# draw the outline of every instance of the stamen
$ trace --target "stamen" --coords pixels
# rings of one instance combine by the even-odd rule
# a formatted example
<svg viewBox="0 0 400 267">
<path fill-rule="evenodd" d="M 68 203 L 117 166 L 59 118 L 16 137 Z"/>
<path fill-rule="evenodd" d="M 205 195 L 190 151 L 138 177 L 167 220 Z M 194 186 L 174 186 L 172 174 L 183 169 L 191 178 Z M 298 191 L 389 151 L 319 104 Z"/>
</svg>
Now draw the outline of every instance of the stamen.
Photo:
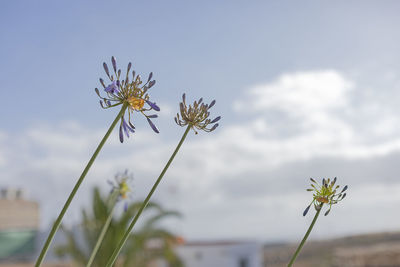
<svg viewBox="0 0 400 267">
<path fill-rule="evenodd" d="M 128 100 L 127 100 L 131 108 L 138 111 L 142 109 L 144 105 L 145 101 L 142 99 L 134 97 L 129 97 Z"/>
<path fill-rule="evenodd" d="M 329 201 L 327 197 L 324 197 L 320 196 L 322 197 L 318 197 L 315 199 L 319 202 L 324 203 L 329 203 Z"/>
</svg>

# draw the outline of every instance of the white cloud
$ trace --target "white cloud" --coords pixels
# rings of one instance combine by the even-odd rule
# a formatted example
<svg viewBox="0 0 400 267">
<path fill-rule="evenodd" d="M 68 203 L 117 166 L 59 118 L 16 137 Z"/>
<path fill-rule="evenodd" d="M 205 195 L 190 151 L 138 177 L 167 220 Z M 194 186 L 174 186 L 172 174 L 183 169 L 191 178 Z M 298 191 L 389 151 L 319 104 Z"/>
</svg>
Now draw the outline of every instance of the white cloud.
<svg viewBox="0 0 400 267">
<path fill-rule="evenodd" d="M 175 109 L 170 105 L 166 103 L 157 103 L 160 107 L 162 110 L 163 111 L 159 113 L 159 116 L 162 117 L 169 118 L 174 115 Z"/>
<path fill-rule="evenodd" d="M 308 116 L 315 112 L 319 112 L 347 106 L 347 94 L 353 88 L 353 84 L 336 71 L 332 70 L 318 71 L 300 72 L 281 75 L 277 80 L 270 83 L 257 85 L 250 89 L 249 94 L 245 101 L 237 101 L 234 106 L 236 110 L 241 111 L 262 112 L 266 112 L 270 109 L 282 110 L 295 117 L 302 116 Z"/>
<path fill-rule="evenodd" d="M 249 137 L 248 142 L 255 143 L 254 148 L 272 149 L 268 141 L 273 141 L 272 152 L 276 155 L 287 155 L 280 160 L 292 160 L 329 155 L 352 158 L 373 156 L 386 154 L 399 149 L 399 139 L 395 136 L 400 133 L 395 126 L 400 122 L 396 113 L 386 107 L 384 102 L 371 98 L 361 104 L 355 104 L 358 97 L 363 94 L 363 90 L 339 72 L 334 70 L 299 72 L 281 75 L 277 80 L 249 88 L 246 95 L 242 97 L 240 101 L 236 101 L 233 106 L 236 111 L 250 113 L 254 120 L 245 127 L 254 135 L 256 131 L 250 128 L 256 125 L 259 130 L 261 126 L 265 134 Z M 275 117 L 271 118 L 270 113 L 275 114 Z"/>
<path fill-rule="evenodd" d="M 0 167 L 4 166 L 7 162 L 6 157 L 4 153 L 5 149 L 6 149 L 6 145 L 4 144 L 7 137 L 6 133 L 2 132 L 0 132 Z"/>
</svg>

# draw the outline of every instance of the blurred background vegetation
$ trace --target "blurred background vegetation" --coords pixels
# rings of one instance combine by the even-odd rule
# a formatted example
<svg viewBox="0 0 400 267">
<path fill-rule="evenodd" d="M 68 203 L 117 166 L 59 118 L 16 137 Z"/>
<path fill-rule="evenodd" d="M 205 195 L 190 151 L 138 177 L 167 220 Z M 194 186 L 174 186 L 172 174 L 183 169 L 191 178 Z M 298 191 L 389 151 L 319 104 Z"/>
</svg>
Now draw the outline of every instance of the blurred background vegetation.
<svg viewBox="0 0 400 267">
<path fill-rule="evenodd" d="M 181 215 L 178 211 L 164 209 L 161 204 L 154 202 L 150 202 L 144 212 L 143 217 L 144 221 L 131 235 L 123 249 L 118 265 L 123 267 L 134 266 L 151 266 L 151 263 L 158 260 L 162 260 L 172 267 L 182 267 L 183 264 L 172 248 L 178 243 L 179 238 L 159 224 L 168 217 L 176 217 L 180 219 Z M 87 209 L 82 209 L 82 220 L 77 230 L 62 227 L 62 231 L 67 237 L 66 243 L 55 248 L 56 254 L 60 257 L 69 257 L 77 264 L 84 266 L 88 260 L 102 228 L 112 208 L 108 202 L 108 196 L 102 195 L 98 187 L 93 188 L 93 194 L 91 207 Z M 142 202 L 137 201 L 130 204 L 125 212 L 118 216 L 114 216 L 92 266 L 102 267 L 105 266 L 113 251 L 122 237 L 131 220 L 138 210 Z"/>
</svg>

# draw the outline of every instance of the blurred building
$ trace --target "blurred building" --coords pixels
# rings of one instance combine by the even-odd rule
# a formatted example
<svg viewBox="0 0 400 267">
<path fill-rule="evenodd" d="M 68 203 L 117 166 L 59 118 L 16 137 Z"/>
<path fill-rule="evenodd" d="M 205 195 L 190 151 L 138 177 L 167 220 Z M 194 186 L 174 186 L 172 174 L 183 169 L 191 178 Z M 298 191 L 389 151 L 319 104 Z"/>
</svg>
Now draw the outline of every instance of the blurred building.
<svg viewBox="0 0 400 267">
<path fill-rule="evenodd" d="M 262 247 L 259 243 L 255 242 L 231 241 L 203 241 L 201 242 L 183 242 L 176 247 L 175 249 L 178 255 L 186 267 L 262 267 Z M 162 260 L 156 260 L 148 267 L 168 267 L 168 265 Z"/>
<path fill-rule="evenodd" d="M 218 267 L 262 267 L 262 246 L 256 242 L 244 242 L 240 241 L 234 242 L 229 241 L 227 242 L 189 242 L 177 247 L 177 252 L 178 254 L 185 264 L 185 266 L 192 267 L 209 267 L 213 266 Z"/>
<path fill-rule="evenodd" d="M 0 190 L 0 267 L 26 267 L 33 266 L 33 263 L 36 258 L 41 245 L 44 241 L 43 235 L 48 235 L 39 232 L 39 206 L 37 202 L 27 199 L 25 191 L 21 189 L 9 188 L 4 188 Z M 46 263 L 42 266 L 47 267 L 70 267 L 71 265 L 54 259 Z"/>
<path fill-rule="evenodd" d="M 400 232 L 370 234 L 346 237 L 329 240 L 314 241 L 310 240 L 303 249 L 296 262 L 297 267 L 319 267 L 323 266 L 340 267 L 400 267 Z M 25 267 L 32 266 L 47 236 L 48 231 L 39 233 L 39 207 L 37 202 L 28 200 L 23 190 L 19 189 L 5 188 L 0 191 L 0 267 Z M 186 267 L 273 267 L 286 266 L 298 244 L 273 244 L 262 246 L 258 242 L 248 241 L 217 241 L 185 242 L 182 238 L 174 248 Z M 60 261 L 50 249 L 43 267 L 70 267 L 74 265 L 68 260 Z M 65 242 L 65 238 L 61 233 L 57 233 L 52 247 Z M 149 267 L 169 267 L 161 260 L 155 260 Z M 148 244 L 156 249 L 159 244 L 155 239 Z"/>
<path fill-rule="evenodd" d="M 5 188 L 0 191 L 0 261 L 8 260 L 6 261 L 30 259 L 35 252 L 35 242 L 39 227 L 39 208 L 37 202 L 26 200 L 25 195 L 23 190 L 19 189 Z"/>
</svg>

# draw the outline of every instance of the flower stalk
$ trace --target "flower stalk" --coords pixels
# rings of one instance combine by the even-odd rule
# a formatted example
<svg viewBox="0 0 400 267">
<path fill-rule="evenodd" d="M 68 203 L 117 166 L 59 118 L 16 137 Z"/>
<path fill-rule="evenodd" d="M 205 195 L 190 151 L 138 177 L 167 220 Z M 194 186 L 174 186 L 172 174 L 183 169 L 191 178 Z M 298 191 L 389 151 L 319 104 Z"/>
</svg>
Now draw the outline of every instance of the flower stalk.
<svg viewBox="0 0 400 267">
<path fill-rule="evenodd" d="M 94 247 L 87 264 L 86 267 L 90 267 L 92 264 L 99 249 L 101 244 L 110 225 L 118 198 L 118 194 L 115 194 L 115 193 L 111 195 L 110 200 L 112 208 L 108 216 L 104 225 L 103 226 L 99 236 Z"/>
<path fill-rule="evenodd" d="M 118 122 L 120 120 L 128 106 L 128 104 L 124 103 L 120 111 L 114 120 L 101 141 L 83 171 L 70 194 L 59 215 L 54 223 L 52 228 L 47 239 L 35 264 L 35 267 L 40 267 L 46 255 L 50 245 L 55 235 L 68 208 L 89 170 L 108 138 Z"/>
<path fill-rule="evenodd" d="M 322 207 L 323 204 L 321 204 L 315 215 L 313 220 L 301 242 L 298 247 L 291 259 L 288 265 L 288 267 L 291 267 L 292 265 L 295 261 L 298 255 L 305 243 L 313 228 L 321 211 Z"/>
<path fill-rule="evenodd" d="M 122 248 L 129 237 L 130 234 L 143 211 L 146 207 L 149 201 L 162 179 L 166 172 L 176 155 L 182 145 L 188 134 L 191 127 L 192 126 L 188 125 L 183 135 L 174 151 L 161 173 L 153 186 L 147 196 L 143 202 L 141 206 L 128 228 L 118 245 L 115 249 L 106 266 L 109 267 L 113 266 Z"/>
</svg>

